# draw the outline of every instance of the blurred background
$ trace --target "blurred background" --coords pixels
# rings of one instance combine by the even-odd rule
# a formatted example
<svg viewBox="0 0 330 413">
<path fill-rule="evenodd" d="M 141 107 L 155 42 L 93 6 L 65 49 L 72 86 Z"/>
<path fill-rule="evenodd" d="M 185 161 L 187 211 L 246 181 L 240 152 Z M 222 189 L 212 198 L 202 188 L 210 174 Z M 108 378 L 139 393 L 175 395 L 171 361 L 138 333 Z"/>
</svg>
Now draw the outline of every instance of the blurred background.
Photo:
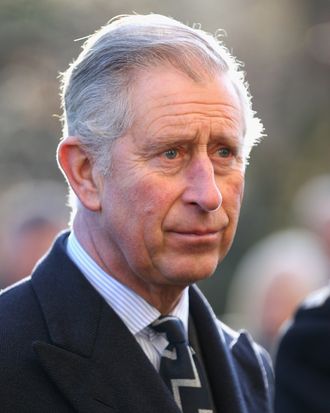
<svg viewBox="0 0 330 413">
<path fill-rule="evenodd" d="M 329 170 L 330 166 L 330 0 L 166 0 L 0 0 L 0 251 L 2 286 L 8 283 L 9 266 L 22 257 L 16 235 L 46 231 L 45 239 L 51 238 L 58 228 L 65 228 L 68 211 L 59 206 L 65 204 L 65 186 L 55 161 L 55 150 L 61 134 L 59 119 L 58 76 L 79 53 L 83 41 L 74 41 L 93 32 L 115 15 L 129 13 L 161 13 L 175 18 L 187 24 L 200 23 L 203 29 L 213 33 L 220 28 L 226 32 L 225 44 L 244 64 L 254 101 L 254 107 L 263 121 L 267 135 L 263 142 L 253 150 L 247 171 L 246 192 L 238 232 L 231 252 L 219 268 L 215 276 L 200 285 L 218 314 L 226 314 L 236 328 L 250 324 L 239 315 L 238 305 L 233 308 L 235 284 L 240 277 L 242 262 L 255 246 L 273 233 L 297 226 L 305 229 L 317 236 L 323 250 L 330 249 L 329 220 L 330 202 L 318 200 L 316 205 L 306 202 L 318 198 L 319 194 L 301 189 L 313 178 L 323 175 L 323 185 L 320 194 L 330 198 Z M 44 253 L 49 241 L 39 247 L 37 254 Z M 16 280 L 31 264 L 15 272 Z M 316 228 L 314 220 L 317 215 L 324 220 Z M 262 278 L 264 270 L 259 268 L 254 271 Z M 239 294 L 238 302 L 244 301 L 244 291 Z M 252 283 L 241 288 L 256 288 Z M 36 241 L 27 241 L 30 248 Z M 6 261 L 13 254 L 11 264 Z M 301 205 L 306 205 L 305 211 L 301 211 Z M 327 236 L 329 244 L 324 248 Z M 281 261 L 281 254 L 275 261 Z"/>
</svg>

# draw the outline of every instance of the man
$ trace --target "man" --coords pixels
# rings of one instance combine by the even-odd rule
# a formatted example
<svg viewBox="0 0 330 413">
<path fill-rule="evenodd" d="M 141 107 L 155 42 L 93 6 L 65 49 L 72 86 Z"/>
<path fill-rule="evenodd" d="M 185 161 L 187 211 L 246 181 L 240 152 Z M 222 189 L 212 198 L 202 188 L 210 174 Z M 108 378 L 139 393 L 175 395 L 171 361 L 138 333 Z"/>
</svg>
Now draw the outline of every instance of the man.
<svg viewBox="0 0 330 413">
<path fill-rule="evenodd" d="M 329 394 L 330 384 L 330 363 L 329 359 L 330 349 L 330 288 L 327 287 L 311 295 L 298 311 L 293 322 L 282 337 L 277 354 L 275 371 L 276 375 L 275 409 L 276 413 L 328 413 L 330 409 L 330 398 Z"/>
<path fill-rule="evenodd" d="M 63 76 L 64 137 L 58 148 L 58 161 L 71 189 L 75 206 L 71 234 L 61 234 L 49 254 L 25 282 L 3 293 L 0 306 L 1 365 L 2 377 L 0 385 L 1 402 L 7 412 L 60 412 L 209 413 L 213 412 L 258 413 L 270 411 L 272 375 L 267 356 L 245 333 L 236 334 L 217 320 L 208 304 L 194 283 L 210 276 L 229 249 L 234 237 L 243 193 L 245 164 L 251 148 L 261 135 L 262 127 L 251 108 L 249 94 L 238 66 L 225 48 L 209 35 L 162 16 L 124 16 L 111 22 L 88 40 L 81 54 Z"/>
</svg>

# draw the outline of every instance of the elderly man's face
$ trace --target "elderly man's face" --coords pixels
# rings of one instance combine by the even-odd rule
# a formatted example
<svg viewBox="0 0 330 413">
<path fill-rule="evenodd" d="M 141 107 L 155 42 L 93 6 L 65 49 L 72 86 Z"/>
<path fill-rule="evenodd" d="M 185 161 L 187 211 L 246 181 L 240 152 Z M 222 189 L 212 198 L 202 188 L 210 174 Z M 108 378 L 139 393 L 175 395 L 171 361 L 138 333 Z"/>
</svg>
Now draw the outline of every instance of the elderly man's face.
<svg viewBox="0 0 330 413">
<path fill-rule="evenodd" d="M 134 85 L 133 104 L 135 119 L 132 127 L 127 134 L 116 142 L 113 148 L 113 161 L 111 175 L 105 177 L 101 197 L 101 217 L 100 234 L 104 247 L 104 253 L 111 251 L 111 261 L 107 266 L 112 273 L 130 286 L 139 290 L 172 285 L 183 286 L 210 276 L 229 249 L 236 229 L 244 185 L 244 163 L 242 158 L 243 124 L 240 102 L 230 80 L 224 75 L 198 83 L 172 68 L 159 68 L 140 75 Z"/>
</svg>

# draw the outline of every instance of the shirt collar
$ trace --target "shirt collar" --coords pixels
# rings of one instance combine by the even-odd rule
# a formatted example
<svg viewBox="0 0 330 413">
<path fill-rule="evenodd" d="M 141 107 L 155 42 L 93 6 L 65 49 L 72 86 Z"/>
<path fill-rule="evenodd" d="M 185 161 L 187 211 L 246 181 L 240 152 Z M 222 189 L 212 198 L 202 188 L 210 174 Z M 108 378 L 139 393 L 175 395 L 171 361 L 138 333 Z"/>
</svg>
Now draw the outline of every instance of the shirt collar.
<svg viewBox="0 0 330 413">
<path fill-rule="evenodd" d="M 67 253 L 71 259 L 90 283 L 113 309 L 122 320 L 133 335 L 140 333 L 161 315 L 160 312 L 132 290 L 121 283 L 103 270 L 88 254 L 81 245 L 72 230 L 68 238 L 67 247 Z M 188 330 L 189 304 L 188 288 L 185 288 L 177 304 L 170 314 L 179 318 L 183 322 L 186 334 Z"/>
</svg>

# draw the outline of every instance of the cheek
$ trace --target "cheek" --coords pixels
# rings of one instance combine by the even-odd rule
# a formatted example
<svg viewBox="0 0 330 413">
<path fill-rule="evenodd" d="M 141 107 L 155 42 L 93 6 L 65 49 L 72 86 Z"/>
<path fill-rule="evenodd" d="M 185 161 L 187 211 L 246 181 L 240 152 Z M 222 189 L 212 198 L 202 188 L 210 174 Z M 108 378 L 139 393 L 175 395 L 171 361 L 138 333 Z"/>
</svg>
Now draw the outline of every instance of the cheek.
<svg viewBox="0 0 330 413">
<path fill-rule="evenodd" d="M 164 241 L 163 224 L 171 209 L 172 201 L 171 192 L 165 184 L 150 182 L 145 182 L 141 181 L 131 189 L 129 209 L 127 212 L 129 225 L 134 242 L 130 242 L 134 249 L 135 260 L 141 268 L 152 261 L 154 256 L 164 249 Z"/>
<path fill-rule="evenodd" d="M 139 217 L 145 227 L 149 230 L 151 226 L 155 225 L 157 223 L 160 225 L 165 218 L 172 205 L 173 191 L 166 183 L 156 180 L 142 180 L 131 187 L 127 202 L 129 203 L 129 208 L 132 209 L 132 214 Z M 157 228 L 153 228 L 153 230 L 157 230 Z"/>
<path fill-rule="evenodd" d="M 232 214 L 239 213 L 243 197 L 244 191 L 244 174 L 240 174 L 233 177 L 228 177 L 222 185 L 220 183 L 220 190 L 222 191 L 223 201 L 223 205 L 225 209 L 228 209 L 228 213 L 230 210 Z"/>
</svg>

